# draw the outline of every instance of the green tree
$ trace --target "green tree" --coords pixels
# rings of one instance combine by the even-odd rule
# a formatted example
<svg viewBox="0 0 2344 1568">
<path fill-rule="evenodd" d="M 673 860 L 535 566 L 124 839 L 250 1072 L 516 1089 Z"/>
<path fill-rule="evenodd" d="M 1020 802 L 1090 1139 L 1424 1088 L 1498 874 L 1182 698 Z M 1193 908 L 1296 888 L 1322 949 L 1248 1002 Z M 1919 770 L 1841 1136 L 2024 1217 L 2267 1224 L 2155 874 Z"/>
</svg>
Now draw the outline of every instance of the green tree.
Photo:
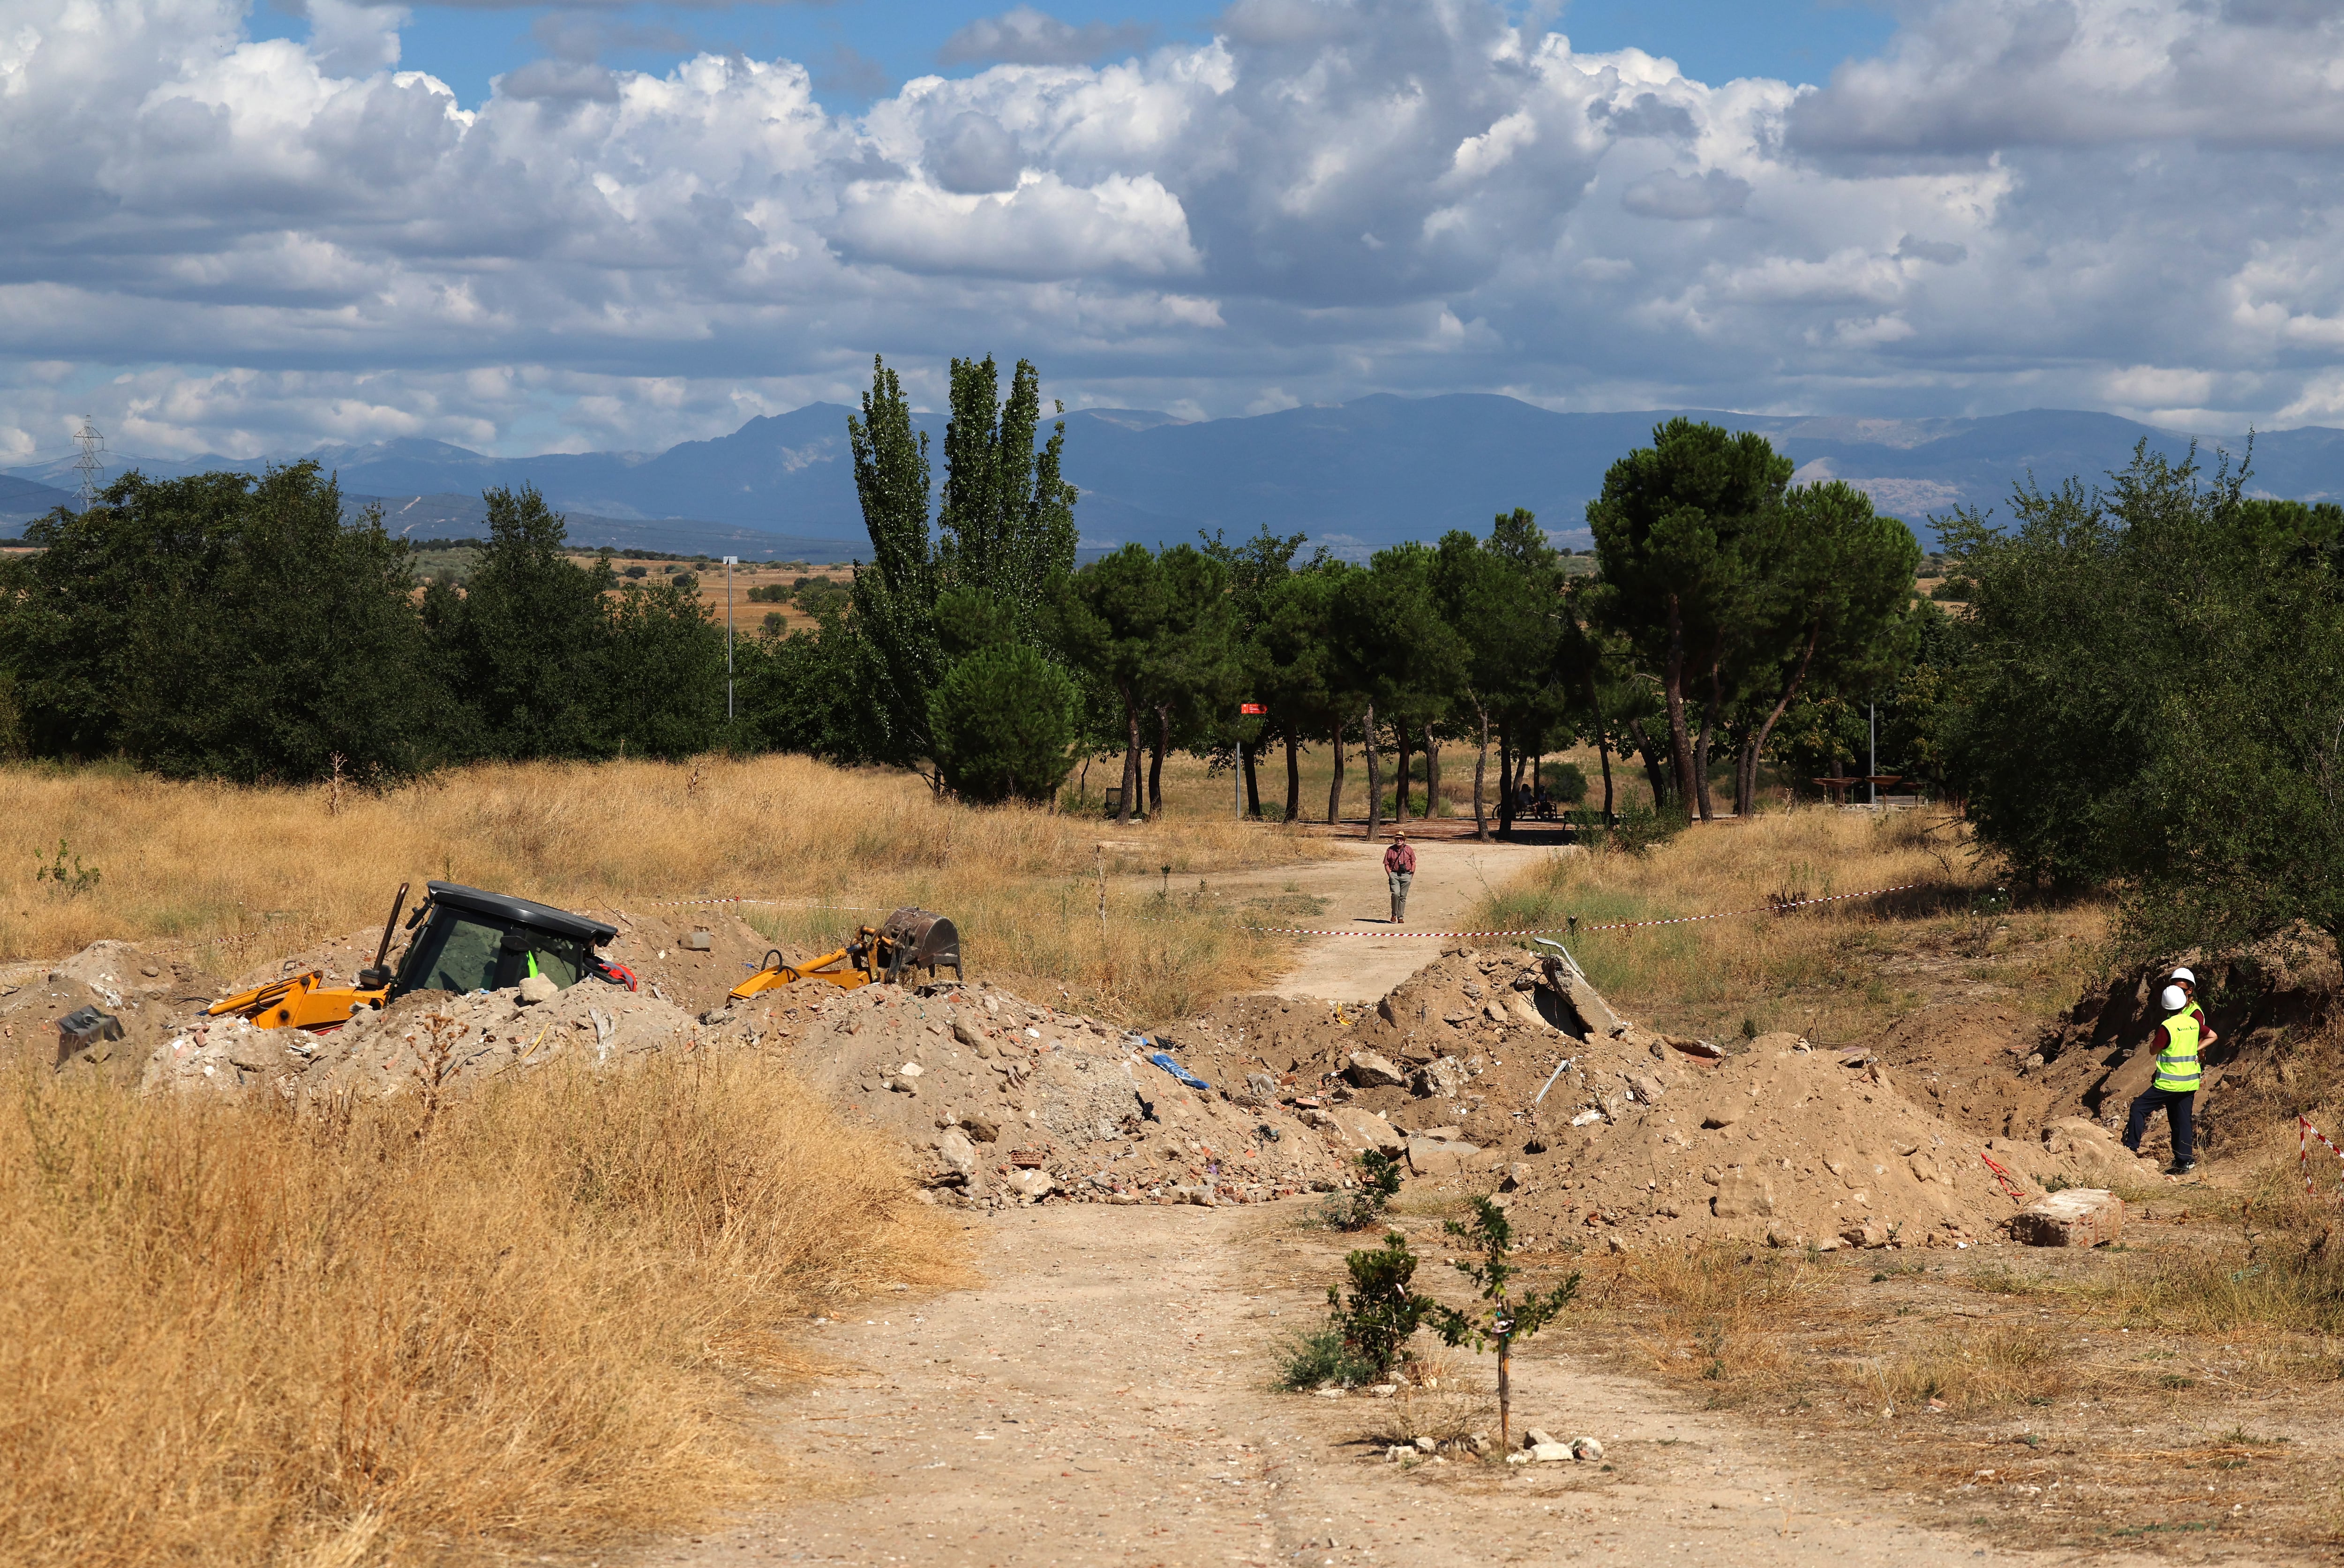
<svg viewBox="0 0 2344 1568">
<path fill-rule="evenodd" d="M 1599 612 L 1609 624 L 1636 641 L 1639 652 L 1660 677 L 1674 788 L 1680 801 L 1708 814 L 1704 762 L 1707 739 L 1723 703 L 1723 669 L 1739 621 L 1748 613 L 1752 579 L 1778 541 L 1782 495 L 1794 467 L 1762 437 L 1677 418 L 1655 429 L 1652 447 L 1635 450 L 1610 467 L 1601 494 L 1587 507 L 1602 582 Z M 1696 682 L 1708 689 L 1701 746 L 1697 749 L 1686 713 L 1687 693 Z"/>
<path fill-rule="evenodd" d="M 1356 569 L 1321 554 L 1301 568 L 1268 583 L 1253 645 L 1258 660 L 1254 689 L 1265 698 L 1285 748 L 1287 778 L 1286 822 L 1298 821 L 1300 814 L 1299 751 L 1304 736 L 1333 735 L 1335 772 L 1330 786 L 1329 822 L 1339 820 L 1345 712 L 1339 699 L 1331 639 L 1333 607 L 1346 574 Z"/>
<path fill-rule="evenodd" d="M 1477 838 L 1490 838 L 1487 774 L 1493 723 L 1507 733 L 1543 703 L 1557 654 L 1560 603 L 1553 553 L 1527 509 L 1499 515 L 1487 542 L 1460 530 L 1445 534 L 1434 551 L 1431 586 L 1438 612 L 1460 641 L 1458 697 L 1471 713 L 1478 748 L 1473 788 Z M 1510 791 L 1500 791 L 1500 830 L 1511 824 Z"/>
<path fill-rule="evenodd" d="M 725 653 L 722 632 L 707 606 L 680 581 L 656 587 L 631 587 L 621 591 L 610 614 L 609 669 L 597 695 L 623 754 L 677 759 L 713 749 L 725 727 Z"/>
<path fill-rule="evenodd" d="M 997 368 L 991 358 L 952 361 L 950 416 L 945 439 L 945 481 L 933 539 L 929 516 L 931 475 L 926 438 L 916 432 L 897 375 L 875 357 L 872 389 L 864 396 L 862 418 L 849 418 L 850 443 L 873 561 L 855 573 L 852 633 L 869 645 L 868 656 L 854 662 L 874 681 L 865 737 L 872 757 L 908 767 L 930 764 L 935 788 L 951 787 L 930 719 L 954 659 L 939 620 L 941 594 L 971 593 L 1005 616 L 1020 640 L 1040 647 L 1045 611 L 1075 562 L 1076 489 L 1062 479 L 1063 420 L 1037 453 L 1035 443 L 1040 421 L 1038 376 L 1031 363 L 1018 361 L 1006 403 L 999 400 Z"/>
<path fill-rule="evenodd" d="M 1392 724 L 1404 750 L 1409 728 L 1441 713 L 1464 678 L 1467 661 L 1466 644 L 1440 613 L 1434 589 L 1435 551 L 1420 543 L 1406 543 L 1374 554 L 1366 572 L 1346 575 L 1333 604 L 1331 640 L 1339 670 L 1338 685 L 1359 698 L 1369 792 L 1368 838 L 1374 841 L 1380 830 L 1382 783 L 1377 738 L 1380 724 Z"/>
<path fill-rule="evenodd" d="M 1073 512 L 1078 491 L 1060 475 L 1066 428 L 1062 420 L 1038 453 L 1035 444 L 1040 420 L 1039 376 L 1031 363 L 1021 359 L 1014 369 L 1010 396 L 999 401 L 997 368 L 990 356 L 982 360 L 955 359 L 951 366 L 951 419 L 945 437 L 946 478 L 938 521 L 940 573 L 944 582 L 984 592 L 1027 624 L 1049 599 L 1052 584 L 1073 570 L 1078 537 Z"/>
<path fill-rule="evenodd" d="M 1918 542 L 1901 521 L 1875 514 L 1866 493 L 1833 480 L 1788 491 L 1773 550 L 1759 562 L 1736 674 L 1753 688 L 1763 706 L 1737 750 L 1734 786 L 1735 811 L 1745 817 L 1754 809 L 1759 760 L 1776 724 L 1812 679 L 1851 689 L 1881 690 L 1911 658 L 1914 625 L 1908 609 L 1921 553 Z"/>
<path fill-rule="evenodd" d="M 873 386 L 862 398 L 862 418 L 848 417 L 850 448 L 858 498 L 873 552 L 869 564 L 856 566 L 852 586 L 853 635 L 867 648 L 867 655 L 846 663 L 867 680 L 868 718 L 833 738 L 839 752 L 858 751 L 877 761 L 914 767 L 931 757 L 934 744 L 927 729 L 930 697 L 940 683 L 944 667 L 933 613 L 941 578 L 931 539 L 928 440 L 914 429 L 898 376 L 874 355 Z"/>
<path fill-rule="evenodd" d="M 1235 644 L 1232 652 L 1241 698 L 1257 701 L 1271 710 L 1266 716 L 1250 718 L 1232 713 L 1218 716 L 1219 745 L 1242 751 L 1247 815 L 1259 817 L 1260 804 L 1257 764 L 1261 742 L 1282 738 L 1287 744 L 1290 780 L 1288 811 L 1293 812 L 1298 794 L 1298 736 L 1279 706 L 1268 700 L 1279 683 L 1270 651 L 1270 621 L 1280 601 L 1279 588 L 1293 572 L 1293 560 L 1308 535 L 1274 533 L 1265 524 L 1254 538 L 1240 544 L 1228 544 L 1220 529 L 1204 540 L 1204 552 L 1221 564 L 1228 575 Z"/>
<path fill-rule="evenodd" d="M 21 744 L 37 755 L 91 758 L 116 753 L 174 776 L 217 775 L 245 781 L 318 779 L 334 769 L 379 780 L 410 775 L 445 754 L 448 695 L 411 603 L 415 587 L 406 546 L 386 536 L 375 513 L 347 526 L 338 487 L 308 461 L 252 477 L 220 472 L 157 482 L 134 472 L 110 484 L 96 506 L 31 523 L 25 535 L 38 551 L 8 563 L 0 622 L 0 663 L 13 673 Z"/>
<path fill-rule="evenodd" d="M 1157 560 L 1162 616 L 1140 673 L 1140 693 L 1152 723 L 1147 783 L 1150 813 L 1162 812 L 1161 769 L 1166 755 L 1177 746 L 1195 748 L 1208 743 L 1217 716 L 1235 708 L 1243 678 L 1227 567 L 1193 546 L 1180 545 L 1165 550 Z"/>
<path fill-rule="evenodd" d="M 460 600 L 444 600 L 438 616 L 449 646 L 460 699 L 477 717 L 470 736 L 478 754 L 510 760 L 548 756 L 585 757 L 610 755 L 617 747 L 617 732 L 605 690 L 611 673 L 611 618 L 603 596 L 615 581 L 606 561 L 583 570 L 567 559 L 565 521 L 532 486 L 517 492 L 500 487 L 483 492 L 490 539 Z"/>
<path fill-rule="evenodd" d="M 2319 533 L 2271 526 L 2286 517 L 2243 497 L 2244 471 L 2165 460 L 2143 445 L 2104 490 L 2071 481 L 2050 492 L 2028 483 L 2014 491 L 2015 530 L 2006 532 L 1965 511 L 1945 528 L 1948 547 L 1966 561 L 1976 584 L 1962 641 L 1947 766 L 1981 839 L 2008 856 L 2018 874 L 2060 884 L 2117 883 L 2124 889 L 2122 935 L 2136 956 L 2160 957 L 2188 946 L 2230 951 L 2306 926 L 2344 941 L 2344 592 L 2336 549 Z"/>
<path fill-rule="evenodd" d="M 1151 654 L 1164 633 L 1167 614 L 1164 579 L 1157 558 L 1142 545 L 1129 544 L 1085 566 L 1060 587 L 1054 617 L 1062 648 L 1076 665 L 1092 672 L 1115 693 L 1124 721 L 1124 765 L 1117 822 L 1128 824 L 1139 807 L 1141 733 L 1144 684 L 1149 674 Z"/>
<path fill-rule="evenodd" d="M 1469 1345 L 1477 1351 L 1493 1345 L 1498 1356 L 1498 1381 L 1502 1447 L 1510 1448 L 1510 1363 L 1513 1342 L 1536 1334 L 1575 1298 L 1582 1280 L 1576 1272 L 1553 1290 L 1514 1296 L 1511 1229 L 1505 1211 L 1485 1195 L 1472 1199 L 1473 1218 L 1470 1226 L 1452 1219 L 1444 1223 L 1446 1233 L 1463 1240 L 1480 1254 L 1480 1260 L 1456 1259 L 1450 1265 L 1477 1286 L 1483 1307 L 1475 1314 L 1428 1301 L 1425 1314 L 1435 1332 L 1451 1347 Z"/>
<path fill-rule="evenodd" d="M 1419 1261 L 1399 1232 L 1388 1233 L 1382 1248 L 1355 1249 L 1347 1255 L 1346 1267 L 1351 1287 L 1348 1296 L 1332 1285 L 1328 1291 L 1331 1324 L 1339 1330 L 1350 1357 L 1370 1369 L 1379 1381 L 1389 1379 L 1405 1347 L 1434 1304 L 1412 1290 L 1412 1278 Z"/>
</svg>

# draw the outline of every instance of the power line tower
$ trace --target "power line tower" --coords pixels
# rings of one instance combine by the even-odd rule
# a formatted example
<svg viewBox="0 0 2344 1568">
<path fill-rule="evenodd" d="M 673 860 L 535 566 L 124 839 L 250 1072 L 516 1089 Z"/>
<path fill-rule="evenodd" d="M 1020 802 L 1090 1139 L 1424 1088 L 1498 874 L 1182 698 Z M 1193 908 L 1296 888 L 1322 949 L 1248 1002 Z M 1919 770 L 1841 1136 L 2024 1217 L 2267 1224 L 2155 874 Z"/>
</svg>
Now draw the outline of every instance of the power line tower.
<svg viewBox="0 0 2344 1568">
<path fill-rule="evenodd" d="M 80 475 L 78 498 L 81 510 L 87 511 L 95 505 L 104 486 L 106 470 L 104 439 L 95 427 L 90 416 L 85 413 L 81 429 L 76 432 L 74 439 L 80 447 L 80 454 L 74 467 Z"/>
</svg>

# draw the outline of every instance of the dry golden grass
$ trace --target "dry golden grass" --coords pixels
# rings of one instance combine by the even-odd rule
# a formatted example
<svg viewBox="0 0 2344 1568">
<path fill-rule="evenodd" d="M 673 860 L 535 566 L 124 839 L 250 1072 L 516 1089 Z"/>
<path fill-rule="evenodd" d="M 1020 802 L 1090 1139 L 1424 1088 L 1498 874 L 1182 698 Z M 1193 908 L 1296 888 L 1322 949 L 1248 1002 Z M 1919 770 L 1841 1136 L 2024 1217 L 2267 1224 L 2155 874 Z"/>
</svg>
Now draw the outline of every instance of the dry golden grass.
<svg viewBox="0 0 2344 1568">
<path fill-rule="evenodd" d="M 490 1561 L 506 1546 L 581 1551 L 693 1523 L 763 1483 L 740 1424 L 750 1379 L 791 1363 L 780 1318 L 894 1282 L 944 1283 L 961 1270 L 957 1232 L 917 1203 L 885 1140 L 843 1127 L 814 1097 L 752 1059 L 663 1061 L 620 1079 L 550 1074 L 445 1109 L 423 1137 L 412 1096 L 320 1118 L 253 1105 L 140 1098 L 86 1081 L 20 1078 L 0 1142 L 0 1562 L 97 1568 L 182 1564 Z"/>
<path fill-rule="evenodd" d="M 380 921 L 397 883 L 440 877 L 583 908 L 717 894 L 881 906 L 918 904 L 955 916 L 980 972 L 1012 987 L 1057 987 L 1122 1016 L 1159 1016 L 1260 978 L 1279 956 L 1211 908 L 1111 897 L 1106 938 L 1099 936 L 1098 878 L 1171 865 L 1176 875 L 1323 855 L 1318 839 L 1186 809 L 1134 828 L 1035 808 L 978 808 L 935 800 L 919 780 L 903 773 L 836 768 L 798 756 L 735 761 L 482 766 L 382 794 L 347 793 L 336 812 L 327 791 L 173 783 L 116 768 L 0 767 L 0 815 L 13 835 L 0 862 L 0 957 L 56 956 L 100 937 L 203 943 L 220 971 Z M 80 893 L 35 875 L 62 842 L 99 880 Z M 822 940 L 851 919 L 768 910 L 769 933 Z"/>
<path fill-rule="evenodd" d="M 1912 885 L 1890 895 L 1814 905 L 1781 916 L 1761 913 L 1628 931 L 1583 931 L 1572 951 L 1598 986 L 1624 1005 L 1676 1027 L 1709 1032 L 1789 1029 L 1825 1041 L 1861 1038 L 1926 999 L 1932 974 L 1969 986 L 1988 979 L 2015 993 L 2018 1006 L 2047 1012 L 2068 1006 L 2098 956 L 2105 915 L 2096 905 L 2031 910 L 2015 916 L 1992 905 L 1993 868 L 1976 862 L 1957 823 L 1929 808 L 1876 814 L 1802 804 L 1743 822 L 1695 826 L 1640 855 L 1600 845 L 1588 855 L 1554 855 L 1481 904 L 1472 924 L 1490 928 L 1561 927 L 1574 915 L 1583 926 L 1769 908 L 1771 903 Z"/>
</svg>

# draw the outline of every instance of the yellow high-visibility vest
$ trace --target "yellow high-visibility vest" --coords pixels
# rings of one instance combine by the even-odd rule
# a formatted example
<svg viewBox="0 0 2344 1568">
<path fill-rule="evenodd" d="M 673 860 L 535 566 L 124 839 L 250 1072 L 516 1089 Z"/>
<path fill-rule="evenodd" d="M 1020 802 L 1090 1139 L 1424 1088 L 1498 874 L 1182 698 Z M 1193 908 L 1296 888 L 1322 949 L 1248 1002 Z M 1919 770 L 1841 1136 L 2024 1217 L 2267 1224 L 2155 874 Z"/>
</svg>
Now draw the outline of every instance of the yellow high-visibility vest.
<svg viewBox="0 0 2344 1568">
<path fill-rule="evenodd" d="M 2162 1021 L 2169 1042 L 2157 1057 L 2154 1087 L 2161 1091 L 2193 1092 L 2199 1087 L 2202 1075 L 2199 1058 L 2200 1026 L 2188 1005 Z"/>
</svg>

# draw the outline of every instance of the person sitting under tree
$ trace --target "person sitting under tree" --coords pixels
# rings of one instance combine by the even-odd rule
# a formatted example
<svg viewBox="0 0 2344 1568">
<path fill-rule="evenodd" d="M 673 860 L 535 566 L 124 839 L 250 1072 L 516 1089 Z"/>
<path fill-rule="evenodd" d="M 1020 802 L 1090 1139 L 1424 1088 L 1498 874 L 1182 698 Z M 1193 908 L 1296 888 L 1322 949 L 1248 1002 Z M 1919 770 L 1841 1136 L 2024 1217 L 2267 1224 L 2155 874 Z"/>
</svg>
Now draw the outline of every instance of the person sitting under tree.
<svg viewBox="0 0 2344 1568">
<path fill-rule="evenodd" d="M 1416 868 L 1416 855 L 1404 830 L 1396 830 L 1383 859 L 1390 898 L 1390 924 L 1403 924 L 1408 895 Z"/>
<path fill-rule="evenodd" d="M 2156 1072 L 2149 1088 L 2133 1101 L 2123 1144 L 2137 1156 L 2151 1117 L 2160 1108 L 2167 1113 L 2174 1158 L 2167 1174 L 2185 1175 L 2196 1170 L 2192 1116 L 2195 1097 L 2202 1080 L 2201 1050 L 2219 1038 L 2207 1025 L 2202 1011 L 2194 1001 L 2195 976 L 2183 968 L 2160 990 L 2159 1005 L 2167 1015 L 2153 1035 L 2151 1046 L 2157 1051 Z"/>
</svg>

